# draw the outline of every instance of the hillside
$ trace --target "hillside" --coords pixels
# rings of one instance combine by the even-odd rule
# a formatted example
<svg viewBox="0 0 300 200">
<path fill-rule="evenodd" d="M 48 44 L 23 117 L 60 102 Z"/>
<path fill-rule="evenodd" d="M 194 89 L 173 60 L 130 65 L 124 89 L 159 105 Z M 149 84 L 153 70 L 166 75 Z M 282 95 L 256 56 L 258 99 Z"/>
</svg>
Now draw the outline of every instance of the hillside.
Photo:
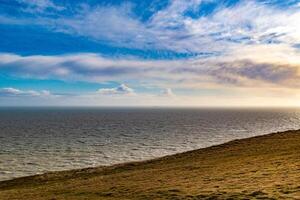
<svg viewBox="0 0 300 200">
<path fill-rule="evenodd" d="M 28 200 L 43 199 L 55 200 L 68 199 L 300 199 L 300 131 L 289 131 L 281 133 L 277 133 L 245 139 L 233 141 L 220 145 L 147 161 L 121 164 L 107 167 L 89 168 L 85 169 L 50 173 L 0 182 L 0 200 L 24 199 Z"/>
</svg>

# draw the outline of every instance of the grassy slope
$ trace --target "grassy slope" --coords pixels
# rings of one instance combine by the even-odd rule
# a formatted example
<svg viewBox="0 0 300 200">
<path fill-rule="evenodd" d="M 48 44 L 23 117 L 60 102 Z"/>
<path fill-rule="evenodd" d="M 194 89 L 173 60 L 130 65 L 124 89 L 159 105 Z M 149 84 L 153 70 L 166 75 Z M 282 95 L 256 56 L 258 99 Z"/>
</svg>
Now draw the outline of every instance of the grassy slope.
<svg viewBox="0 0 300 200">
<path fill-rule="evenodd" d="M 290 131 L 282 133 L 278 133 L 246 139 L 233 141 L 225 144 L 143 162 L 122 164 L 109 167 L 95 168 L 52 173 L 36 176 L 21 178 L 10 181 L 0 182 L 0 199 L 116 199 L 240 199 L 257 199 L 261 198 L 268 199 L 300 199 L 300 131 Z"/>
</svg>

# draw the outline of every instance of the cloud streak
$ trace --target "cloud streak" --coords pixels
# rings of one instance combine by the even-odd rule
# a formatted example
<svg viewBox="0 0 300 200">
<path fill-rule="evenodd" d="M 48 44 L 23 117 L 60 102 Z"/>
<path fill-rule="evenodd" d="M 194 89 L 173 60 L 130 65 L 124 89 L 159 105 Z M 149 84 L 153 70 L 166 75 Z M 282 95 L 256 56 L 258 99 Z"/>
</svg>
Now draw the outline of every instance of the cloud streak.
<svg viewBox="0 0 300 200">
<path fill-rule="evenodd" d="M 45 97 L 50 98 L 48 97 L 52 97 L 55 95 L 52 95 L 50 91 L 46 90 L 39 91 L 31 90 L 22 90 L 14 88 L 9 87 L 7 88 L 0 88 L 0 97 Z"/>
<path fill-rule="evenodd" d="M 54 3 L 50 0 L 17 0 L 17 2 L 24 6 L 23 10 L 24 12 L 35 13 L 44 13 L 50 11 L 48 10 L 61 11 L 65 9 L 65 8 L 61 6 L 59 6 Z"/>
<path fill-rule="evenodd" d="M 111 88 L 103 88 L 98 90 L 97 93 L 97 94 L 104 95 L 134 95 L 136 94 L 134 90 L 134 89 L 131 88 L 124 84 L 122 84 L 117 87 Z"/>
<path fill-rule="evenodd" d="M 28 3 L 29 1 L 22 0 L 22 2 L 27 2 L 28 7 L 34 7 L 41 10 L 52 8 L 51 17 L 47 17 L 38 11 L 34 14 L 38 15 L 34 20 L 27 18 L 11 19 L 2 17 L 2 23 L 16 23 L 20 19 L 23 25 L 25 19 L 29 20 L 31 24 L 36 24 L 47 28 L 52 31 L 60 32 L 87 37 L 102 42 L 115 46 L 138 49 L 145 49 L 168 50 L 179 52 L 192 53 L 219 53 L 226 54 L 236 50 L 248 47 L 244 45 L 269 44 L 284 44 L 292 46 L 300 43 L 300 27 L 298 21 L 300 17 L 300 11 L 295 6 L 291 6 L 283 10 L 270 3 L 244 0 L 232 6 L 225 6 L 220 3 L 217 9 L 207 15 L 196 15 L 202 4 L 209 2 L 208 0 L 195 0 L 191 1 L 183 0 L 178 0 L 170 1 L 166 7 L 153 13 L 148 19 L 142 20 L 133 12 L 134 4 L 126 3 L 117 6 L 107 5 L 101 5 L 91 6 L 87 4 L 81 4 L 72 9 L 72 14 L 65 16 L 60 15 L 56 4 L 49 0 L 35 1 Z M 194 17 L 186 14 L 188 13 L 195 13 Z"/>
<path fill-rule="evenodd" d="M 300 78 L 299 73 L 299 64 L 282 63 L 272 62 L 259 62 L 249 59 L 229 59 L 225 57 L 220 57 L 216 59 L 205 58 L 167 61 L 163 60 L 146 60 L 130 58 L 125 58 L 111 59 L 95 54 L 81 54 L 54 56 L 23 56 L 12 54 L 0 54 L 0 71 L 5 74 L 42 79 L 47 79 L 51 78 L 63 80 L 79 80 L 97 82 L 115 81 L 118 82 L 129 82 L 134 79 L 137 83 L 153 84 L 161 88 L 165 88 L 169 85 L 173 84 L 177 87 L 184 87 L 188 88 L 190 84 L 199 84 L 199 88 L 209 85 L 216 87 L 232 86 L 237 87 L 284 87 L 289 88 L 298 87 Z M 122 92 L 134 93 L 126 85 L 123 85 L 110 91 L 115 93 Z"/>
<path fill-rule="evenodd" d="M 166 88 L 161 91 L 161 96 L 164 97 L 175 97 L 175 95 L 172 90 L 171 88 Z"/>
<path fill-rule="evenodd" d="M 253 90 L 270 91 L 284 89 L 289 92 L 293 90 L 297 91 L 300 85 L 300 52 L 299 48 L 300 40 L 300 27 L 299 22 L 300 16 L 299 5 L 291 2 L 242 0 L 230 5 L 219 3 L 228 1 L 202 0 L 171 0 L 164 6 L 155 8 L 148 17 L 142 17 L 133 3 L 107 4 L 100 4 L 76 3 L 71 5 L 49 0 L 16 0 L 22 7 L 18 11 L 19 15 L 13 16 L 8 13 L 0 15 L 0 24 L 34 28 L 62 33 L 99 44 L 118 49 L 124 48 L 128 56 L 120 55 L 114 57 L 96 53 L 74 53 L 58 55 L 20 55 L 16 53 L 0 53 L 0 74 L 26 78 L 71 81 L 80 81 L 101 83 L 105 82 L 126 83 L 116 87 L 102 88 L 92 93 L 92 98 L 115 99 L 125 98 L 133 99 L 141 96 L 128 85 L 145 91 L 149 88 L 155 89 L 156 97 L 174 97 L 173 89 L 178 97 L 181 91 L 192 91 L 215 90 L 221 93 L 241 91 L 246 88 L 249 92 Z M 1 96 L 47 96 L 41 91 L 26 91 L 7 87 L 1 89 Z M 141 59 L 136 51 L 149 51 L 155 52 L 164 51 L 173 53 L 172 59 Z M 205 13 L 202 6 L 211 3 L 219 4 L 211 12 Z M 193 55 L 183 59 L 178 59 L 178 53 Z M 84 98 L 81 94 L 75 98 Z M 144 99 L 150 97 L 146 95 Z"/>
</svg>

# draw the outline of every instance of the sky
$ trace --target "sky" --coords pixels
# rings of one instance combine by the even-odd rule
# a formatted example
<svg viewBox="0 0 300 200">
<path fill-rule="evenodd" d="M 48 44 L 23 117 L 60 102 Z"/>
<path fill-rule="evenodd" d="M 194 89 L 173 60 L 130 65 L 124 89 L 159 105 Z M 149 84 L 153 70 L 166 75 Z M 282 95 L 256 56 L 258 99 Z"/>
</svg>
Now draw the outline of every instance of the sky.
<svg viewBox="0 0 300 200">
<path fill-rule="evenodd" d="M 300 0 L 147 0 L 143 1 L 132 0 L 0 0 L 0 106 L 197 106 L 201 107 L 278 106 L 300 106 L 300 22 Z"/>
</svg>

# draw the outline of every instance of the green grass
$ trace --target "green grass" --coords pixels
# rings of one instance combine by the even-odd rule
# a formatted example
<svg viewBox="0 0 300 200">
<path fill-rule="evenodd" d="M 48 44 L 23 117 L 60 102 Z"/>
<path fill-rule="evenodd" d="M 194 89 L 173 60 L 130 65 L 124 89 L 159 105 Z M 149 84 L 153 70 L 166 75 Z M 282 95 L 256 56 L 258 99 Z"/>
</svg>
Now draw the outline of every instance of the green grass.
<svg viewBox="0 0 300 200">
<path fill-rule="evenodd" d="M 142 162 L 136 162 L 104 167 L 48 173 L 42 175 L 20 178 L 9 181 L 0 182 L 0 199 L 24 199 L 28 200 L 43 199 L 55 200 L 68 199 L 154 199 L 300 199 L 300 131 L 288 131 L 282 133 L 278 133 L 246 139 L 233 141 L 220 145 L 188 152 Z"/>
</svg>

